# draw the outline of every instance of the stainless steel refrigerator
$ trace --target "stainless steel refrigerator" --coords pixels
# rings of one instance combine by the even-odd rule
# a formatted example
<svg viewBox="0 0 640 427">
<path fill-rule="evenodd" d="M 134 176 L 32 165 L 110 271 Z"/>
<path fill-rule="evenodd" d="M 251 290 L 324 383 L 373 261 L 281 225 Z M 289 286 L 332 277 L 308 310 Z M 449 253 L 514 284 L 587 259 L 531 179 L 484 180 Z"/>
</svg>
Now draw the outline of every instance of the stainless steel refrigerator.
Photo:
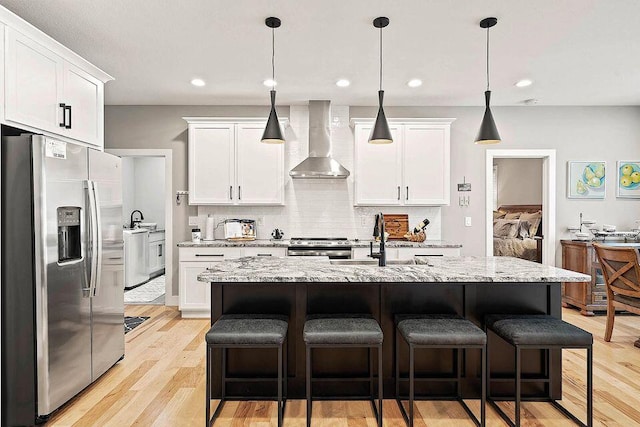
<svg viewBox="0 0 640 427">
<path fill-rule="evenodd" d="M 3 407 L 2 425 L 29 425 L 42 420 L 97 379 L 124 356 L 124 279 L 121 162 L 118 157 L 78 145 L 65 143 L 37 135 L 24 134 L 19 136 L 3 136 L 2 141 L 2 294 Z"/>
</svg>

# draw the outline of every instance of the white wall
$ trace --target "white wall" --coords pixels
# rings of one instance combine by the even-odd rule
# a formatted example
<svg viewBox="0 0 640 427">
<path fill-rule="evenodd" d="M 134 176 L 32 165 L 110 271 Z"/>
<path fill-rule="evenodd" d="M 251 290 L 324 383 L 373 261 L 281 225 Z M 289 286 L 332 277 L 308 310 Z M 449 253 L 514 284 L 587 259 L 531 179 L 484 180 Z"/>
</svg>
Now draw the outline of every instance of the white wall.
<svg viewBox="0 0 640 427">
<path fill-rule="evenodd" d="M 269 238 L 273 228 L 281 228 L 285 233 L 285 237 L 343 237 L 363 239 L 371 239 L 375 214 L 380 211 L 384 213 L 405 213 L 409 215 L 410 226 L 415 225 L 425 218 L 429 218 L 431 222 L 427 229 L 428 240 L 437 240 L 441 238 L 441 207 L 354 207 L 353 174 L 347 179 L 325 180 L 293 180 L 288 175 L 288 171 L 306 158 L 308 151 L 308 106 L 290 106 L 290 127 L 286 129 L 285 182 L 285 207 L 224 207 L 202 206 L 198 207 L 199 223 L 203 228 L 207 214 L 214 215 L 216 223 L 228 218 L 264 219 L 264 226 L 258 226 L 258 238 Z M 332 106 L 332 156 L 350 171 L 354 170 L 353 130 L 349 125 L 349 107 L 339 106 Z M 216 229 L 216 238 L 223 238 L 223 226 Z"/>
<path fill-rule="evenodd" d="M 497 206 L 506 205 L 542 204 L 542 183 L 543 159 L 527 159 L 505 158 L 503 159 L 494 159 L 494 166 L 497 166 Z"/>
<path fill-rule="evenodd" d="M 128 226 L 130 222 L 131 212 L 136 209 L 141 211 L 144 216 L 144 222 L 156 222 L 159 229 L 165 229 L 165 173 L 164 158 L 156 157 L 124 157 L 123 162 L 123 219 Z"/>
</svg>

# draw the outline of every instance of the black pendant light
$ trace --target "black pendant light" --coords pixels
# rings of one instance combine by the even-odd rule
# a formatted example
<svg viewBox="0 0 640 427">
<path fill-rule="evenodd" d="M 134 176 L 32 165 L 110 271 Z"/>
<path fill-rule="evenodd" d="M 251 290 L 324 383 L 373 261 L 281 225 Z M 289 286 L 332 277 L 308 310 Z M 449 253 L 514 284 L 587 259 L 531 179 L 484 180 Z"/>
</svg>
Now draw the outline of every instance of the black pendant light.
<svg viewBox="0 0 640 427">
<path fill-rule="evenodd" d="M 496 144 L 501 142 L 501 140 L 490 109 L 490 102 L 491 92 L 489 88 L 489 29 L 497 24 L 497 18 L 493 17 L 484 18 L 480 23 L 480 27 L 487 30 L 487 56 L 486 60 L 487 68 L 487 89 L 485 92 L 485 105 L 486 107 L 483 119 L 475 141 L 476 144 Z"/>
<path fill-rule="evenodd" d="M 280 19 L 276 17 L 269 17 L 264 21 L 267 27 L 271 28 L 272 32 L 272 87 L 270 93 L 271 108 L 267 123 L 263 134 L 261 140 L 262 143 L 276 144 L 281 144 L 285 142 L 284 137 L 277 115 L 275 107 L 275 99 L 276 95 L 275 86 L 275 68 L 274 64 L 275 52 L 275 28 L 280 27 L 281 23 Z"/>
<path fill-rule="evenodd" d="M 393 140 L 383 108 L 383 102 L 384 92 L 382 89 L 383 63 L 383 48 L 382 29 L 389 25 L 389 18 L 385 17 L 379 17 L 373 20 L 374 27 L 380 29 L 380 75 L 379 80 L 380 86 L 378 94 L 379 100 L 379 107 L 375 123 L 369 138 L 369 143 L 374 144 L 388 144 L 393 142 Z"/>
</svg>

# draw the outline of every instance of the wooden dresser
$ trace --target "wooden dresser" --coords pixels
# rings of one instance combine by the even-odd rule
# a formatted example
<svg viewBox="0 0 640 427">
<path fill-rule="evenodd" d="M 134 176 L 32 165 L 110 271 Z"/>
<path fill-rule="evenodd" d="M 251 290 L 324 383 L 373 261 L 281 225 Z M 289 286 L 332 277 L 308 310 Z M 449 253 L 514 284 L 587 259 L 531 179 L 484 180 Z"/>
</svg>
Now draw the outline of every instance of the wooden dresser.
<svg viewBox="0 0 640 427">
<path fill-rule="evenodd" d="M 562 268 L 590 275 L 592 278 L 590 282 L 563 283 L 562 288 L 562 301 L 564 307 L 574 307 L 579 308 L 582 315 L 593 316 L 595 311 L 606 311 L 607 305 L 606 288 L 602 271 L 595 252 L 591 242 L 567 240 L 561 240 L 562 250 Z"/>
</svg>

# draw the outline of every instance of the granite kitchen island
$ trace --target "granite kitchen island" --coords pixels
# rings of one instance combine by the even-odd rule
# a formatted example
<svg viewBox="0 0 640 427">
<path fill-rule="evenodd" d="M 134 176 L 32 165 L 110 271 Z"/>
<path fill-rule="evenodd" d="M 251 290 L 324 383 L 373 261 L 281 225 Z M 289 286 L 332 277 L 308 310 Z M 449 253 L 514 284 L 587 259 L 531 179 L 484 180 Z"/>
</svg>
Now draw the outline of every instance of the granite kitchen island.
<svg viewBox="0 0 640 427">
<path fill-rule="evenodd" d="M 288 398 L 304 398 L 305 360 L 305 347 L 302 336 L 306 316 L 313 314 L 371 314 L 380 324 L 384 334 L 383 357 L 384 395 L 394 397 L 394 368 L 395 316 L 401 314 L 457 314 L 482 327 L 485 314 L 547 314 L 561 318 L 561 282 L 582 282 L 590 279 L 582 274 L 508 257 L 439 257 L 431 259 L 417 258 L 411 264 L 363 265 L 349 261 L 333 264 L 326 258 L 315 259 L 295 258 L 266 258 L 248 257 L 219 263 L 198 276 L 198 281 L 210 283 L 212 323 L 222 314 L 264 313 L 285 315 L 289 317 L 288 342 Z M 227 374 L 239 379 L 227 385 L 227 395 L 249 398 L 274 395 L 274 382 L 246 382 L 242 378 L 275 375 L 276 353 L 272 350 L 229 349 Z M 523 382 L 523 396 L 542 399 L 550 397 L 557 399 L 561 397 L 561 351 L 528 350 L 523 352 L 522 371 L 528 379 Z M 318 349 L 314 352 L 313 367 L 314 377 L 366 377 L 369 364 L 365 349 Z M 508 397 L 513 393 L 514 351 L 494 335 L 489 334 L 491 365 L 491 395 Z M 416 354 L 416 374 L 454 376 L 456 364 L 452 350 L 419 350 Z M 480 350 L 467 350 L 461 355 L 462 396 L 471 398 L 480 396 Z M 331 397 L 336 394 L 359 396 L 368 395 L 368 383 L 356 381 L 321 381 L 314 383 L 314 395 Z M 416 384 L 416 394 L 452 394 L 455 390 L 455 383 L 443 381 Z M 221 352 L 213 351 L 212 396 L 220 395 Z M 404 347 L 400 354 L 401 372 L 406 373 L 408 353 Z M 537 380 L 533 377 L 550 377 L 551 381 Z M 404 386 L 400 393 L 406 394 Z"/>
</svg>

